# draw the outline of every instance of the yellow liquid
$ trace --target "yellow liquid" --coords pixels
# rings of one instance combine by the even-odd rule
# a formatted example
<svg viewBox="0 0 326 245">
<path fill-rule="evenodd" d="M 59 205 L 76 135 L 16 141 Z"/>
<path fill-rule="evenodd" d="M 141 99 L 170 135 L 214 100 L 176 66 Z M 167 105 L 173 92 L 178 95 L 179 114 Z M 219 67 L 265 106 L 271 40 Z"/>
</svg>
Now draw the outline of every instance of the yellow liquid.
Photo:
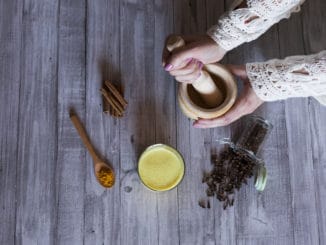
<svg viewBox="0 0 326 245">
<path fill-rule="evenodd" d="M 184 164 L 183 160 L 181 156 L 177 151 L 170 147 L 165 145 L 154 145 L 146 150 L 139 159 L 138 168 L 139 175 L 143 183 L 152 190 L 161 191 L 169 190 L 173 188 L 182 180 L 184 173 Z"/>
</svg>

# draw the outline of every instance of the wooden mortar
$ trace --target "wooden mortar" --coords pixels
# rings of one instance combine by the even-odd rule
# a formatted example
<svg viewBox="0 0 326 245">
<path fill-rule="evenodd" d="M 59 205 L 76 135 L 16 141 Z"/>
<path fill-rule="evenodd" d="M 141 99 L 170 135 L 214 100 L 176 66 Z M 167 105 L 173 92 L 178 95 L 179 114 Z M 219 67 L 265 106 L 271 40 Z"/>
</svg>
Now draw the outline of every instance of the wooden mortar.
<svg viewBox="0 0 326 245">
<path fill-rule="evenodd" d="M 219 64 L 210 64 L 204 66 L 200 77 L 195 81 L 190 84 L 184 83 L 179 84 L 178 101 L 182 110 L 187 117 L 197 120 L 198 118 L 209 119 L 218 117 L 226 113 L 232 106 L 236 100 L 237 92 L 237 86 L 234 78 L 230 72 L 223 66 Z M 183 47 L 185 44 L 184 40 L 179 36 L 173 36 L 168 39 L 167 45 L 167 49 L 171 52 L 176 49 Z"/>
<path fill-rule="evenodd" d="M 210 107 L 203 101 L 202 97 L 194 88 L 191 84 L 181 83 L 179 84 L 178 95 L 179 106 L 185 115 L 190 118 L 196 120 L 200 118 L 205 119 L 210 119 L 215 118 L 221 116 L 227 112 L 231 108 L 235 102 L 237 95 L 237 84 L 232 74 L 228 71 L 226 67 L 220 64 L 208 64 L 202 68 L 207 71 L 212 78 L 218 88 L 219 88 L 223 95 L 222 103 L 215 107 Z"/>
</svg>

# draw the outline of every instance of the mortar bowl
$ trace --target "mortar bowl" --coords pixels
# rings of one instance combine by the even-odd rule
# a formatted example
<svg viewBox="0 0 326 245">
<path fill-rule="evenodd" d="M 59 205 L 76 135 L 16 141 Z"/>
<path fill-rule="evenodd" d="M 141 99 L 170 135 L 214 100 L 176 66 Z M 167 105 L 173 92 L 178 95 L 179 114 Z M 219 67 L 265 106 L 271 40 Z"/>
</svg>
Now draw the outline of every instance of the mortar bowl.
<svg viewBox="0 0 326 245">
<path fill-rule="evenodd" d="M 203 101 L 199 93 L 195 90 L 191 84 L 181 83 L 179 84 L 178 95 L 178 99 L 179 105 L 182 111 L 188 118 L 196 120 L 200 118 L 205 119 L 210 119 L 219 117 L 226 113 L 233 105 L 235 103 L 237 95 L 237 84 L 235 79 L 225 66 L 218 64 L 208 64 L 203 67 L 211 76 L 216 85 L 221 91 L 224 96 L 224 99 L 222 103 L 216 107 L 212 108 L 208 107 Z"/>
</svg>

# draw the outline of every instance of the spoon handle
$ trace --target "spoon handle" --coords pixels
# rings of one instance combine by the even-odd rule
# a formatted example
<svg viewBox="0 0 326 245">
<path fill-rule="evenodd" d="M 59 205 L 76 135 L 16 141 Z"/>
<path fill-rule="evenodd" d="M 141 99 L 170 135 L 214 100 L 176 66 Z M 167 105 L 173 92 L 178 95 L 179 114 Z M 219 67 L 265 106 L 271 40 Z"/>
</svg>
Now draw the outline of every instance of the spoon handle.
<svg viewBox="0 0 326 245">
<path fill-rule="evenodd" d="M 79 134 L 85 146 L 89 152 L 92 157 L 94 161 L 98 160 L 99 158 L 96 153 L 94 148 L 91 143 L 84 128 L 79 120 L 79 118 L 72 112 L 70 112 L 70 118 L 72 122 Z"/>
</svg>

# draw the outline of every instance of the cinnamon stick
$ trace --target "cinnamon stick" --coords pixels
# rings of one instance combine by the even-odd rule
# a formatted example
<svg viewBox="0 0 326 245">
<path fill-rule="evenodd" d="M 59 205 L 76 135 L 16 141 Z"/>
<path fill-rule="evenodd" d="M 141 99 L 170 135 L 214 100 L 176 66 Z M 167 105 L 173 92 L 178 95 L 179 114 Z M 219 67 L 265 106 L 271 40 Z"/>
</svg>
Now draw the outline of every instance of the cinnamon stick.
<svg viewBox="0 0 326 245">
<path fill-rule="evenodd" d="M 111 115 L 112 108 L 105 98 L 106 97 L 102 96 L 103 110 L 104 113 L 110 113 Z"/>
<path fill-rule="evenodd" d="M 119 103 L 115 98 L 110 96 L 109 94 L 105 89 L 101 88 L 100 91 L 106 100 L 114 110 L 115 111 L 119 114 L 117 115 L 122 115 L 123 113 L 123 109 L 121 105 Z"/>
<path fill-rule="evenodd" d="M 122 89 L 122 84 L 120 84 L 116 87 L 119 93 L 122 97 L 123 98 L 124 98 L 123 87 Z M 115 116 L 119 118 L 123 117 L 123 113 L 122 115 L 117 115 Z M 124 108 L 125 110 L 125 107 Z"/>
<path fill-rule="evenodd" d="M 120 103 L 123 107 L 124 108 L 126 107 L 128 103 L 127 102 L 123 97 L 121 94 L 116 88 L 110 81 L 105 81 L 105 84 L 106 86 L 109 90 L 115 97 Z"/>
</svg>

